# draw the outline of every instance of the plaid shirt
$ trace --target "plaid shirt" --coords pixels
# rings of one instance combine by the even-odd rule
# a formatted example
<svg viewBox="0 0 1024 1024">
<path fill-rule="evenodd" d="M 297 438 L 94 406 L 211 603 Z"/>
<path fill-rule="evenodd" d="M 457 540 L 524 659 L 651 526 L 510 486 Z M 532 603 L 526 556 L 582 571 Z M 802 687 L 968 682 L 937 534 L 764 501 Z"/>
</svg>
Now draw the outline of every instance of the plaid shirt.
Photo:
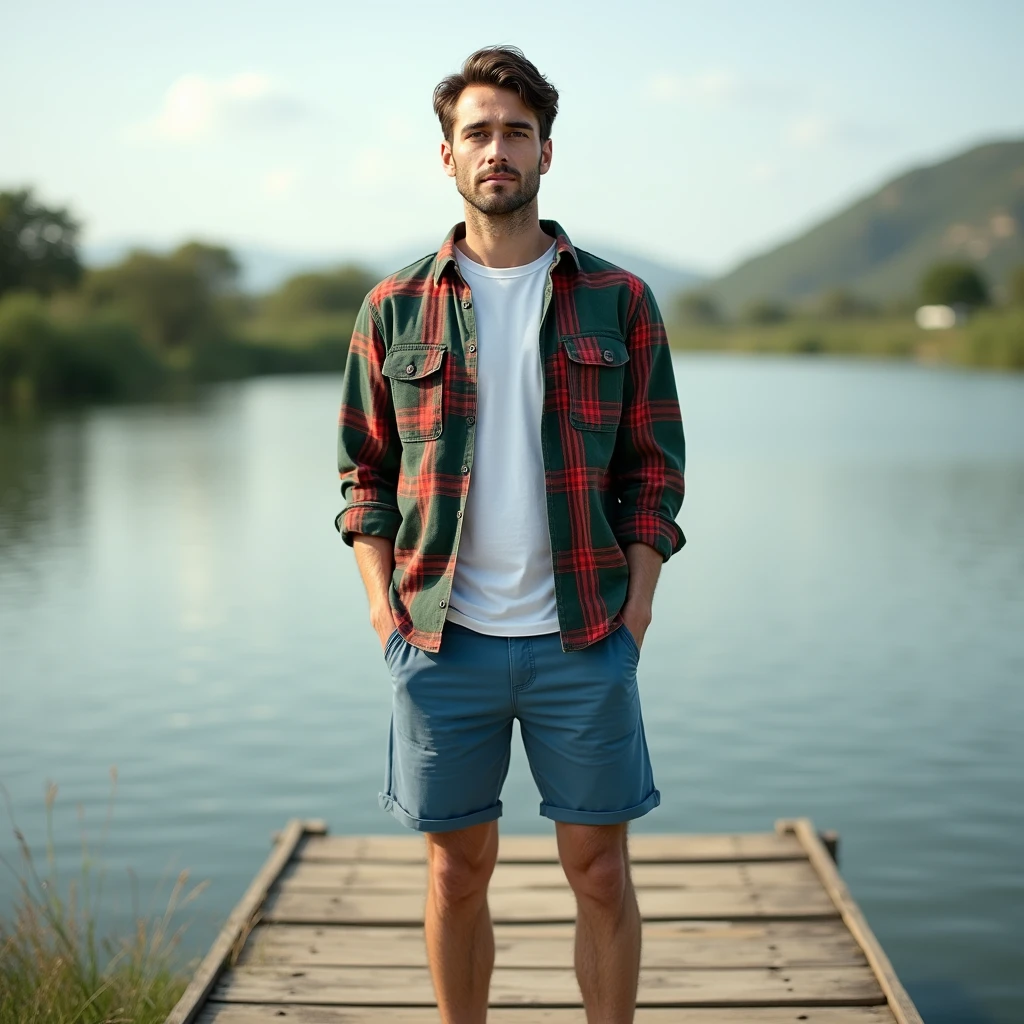
<svg viewBox="0 0 1024 1024">
<path fill-rule="evenodd" d="M 541 221 L 541 227 L 558 241 L 546 284 L 539 340 L 544 386 L 541 433 L 555 592 L 563 651 L 583 649 L 618 627 L 630 575 L 623 548 L 638 541 L 651 546 L 666 560 L 686 542 L 675 520 L 684 496 L 684 436 L 665 328 L 650 288 L 635 276 L 573 246 L 555 221 Z M 465 233 L 463 222 L 451 230 L 439 251 L 386 278 L 366 296 L 355 323 L 344 376 L 338 436 L 338 464 L 345 507 L 334 522 L 347 545 L 360 533 L 392 539 L 395 562 L 389 595 L 398 630 L 408 642 L 430 653 L 440 649 L 474 460 L 477 401 L 477 329 L 470 290 L 458 270 L 454 241 Z"/>
</svg>

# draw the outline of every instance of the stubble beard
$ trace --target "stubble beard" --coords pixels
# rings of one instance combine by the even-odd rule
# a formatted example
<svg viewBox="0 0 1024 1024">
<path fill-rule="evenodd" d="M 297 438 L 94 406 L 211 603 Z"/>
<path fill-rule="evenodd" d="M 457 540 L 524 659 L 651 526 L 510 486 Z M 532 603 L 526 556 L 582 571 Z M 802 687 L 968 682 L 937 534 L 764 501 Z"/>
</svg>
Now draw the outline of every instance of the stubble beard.
<svg viewBox="0 0 1024 1024">
<path fill-rule="evenodd" d="M 472 174 L 461 170 L 456 163 L 456 185 L 459 192 L 466 202 L 486 218 L 508 218 L 513 221 L 519 219 L 516 215 L 521 215 L 536 200 L 540 185 L 540 166 L 539 161 L 537 167 L 523 173 L 517 180 L 488 187 L 486 192 L 474 182 Z"/>
</svg>

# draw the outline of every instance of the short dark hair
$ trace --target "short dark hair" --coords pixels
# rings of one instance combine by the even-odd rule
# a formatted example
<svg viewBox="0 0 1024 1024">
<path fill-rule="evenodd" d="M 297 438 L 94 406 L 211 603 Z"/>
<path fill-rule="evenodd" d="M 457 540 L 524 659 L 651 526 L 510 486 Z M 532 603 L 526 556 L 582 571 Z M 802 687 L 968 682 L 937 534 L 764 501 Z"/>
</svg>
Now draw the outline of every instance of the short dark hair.
<svg viewBox="0 0 1024 1024">
<path fill-rule="evenodd" d="M 460 72 L 446 77 L 438 84 L 433 93 L 433 108 L 440 121 L 444 136 L 449 142 L 453 141 L 455 107 L 464 89 L 472 85 L 486 85 L 513 90 L 518 93 L 522 101 L 538 117 L 541 142 L 550 139 L 552 125 L 557 113 L 558 92 L 516 46 L 492 46 L 477 50 L 466 59 Z"/>
</svg>

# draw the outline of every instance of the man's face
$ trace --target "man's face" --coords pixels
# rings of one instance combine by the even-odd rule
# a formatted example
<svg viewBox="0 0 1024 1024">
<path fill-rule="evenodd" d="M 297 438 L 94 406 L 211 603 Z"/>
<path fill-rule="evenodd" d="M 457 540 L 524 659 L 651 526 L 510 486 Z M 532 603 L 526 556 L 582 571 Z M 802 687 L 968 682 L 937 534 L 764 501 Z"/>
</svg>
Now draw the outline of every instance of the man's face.
<svg viewBox="0 0 1024 1024">
<path fill-rule="evenodd" d="M 539 192 L 539 177 L 549 169 L 552 151 L 551 140 L 540 143 L 538 120 L 535 114 L 526 107 L 515 91 L 476 84 L 463 90 L 456 107 L 452 142 L 442 141 L 442 160 L 447 174 L 455 178 L 458 190 L 463 198 L 483 214 L 497 216 L 511 213 L 530 203 Z"/>
</svg>

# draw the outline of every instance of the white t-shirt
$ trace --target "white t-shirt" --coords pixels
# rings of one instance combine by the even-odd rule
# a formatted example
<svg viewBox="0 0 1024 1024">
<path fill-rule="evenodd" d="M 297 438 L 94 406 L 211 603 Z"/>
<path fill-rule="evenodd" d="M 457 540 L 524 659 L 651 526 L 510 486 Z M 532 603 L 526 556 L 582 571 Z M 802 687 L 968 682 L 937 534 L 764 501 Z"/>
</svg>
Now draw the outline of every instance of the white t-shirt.
<svg viewBox="0 0 1024 1024">
<path fill-rule="evenodd" d="M 544 255 L 524 267 L 488 268 L 468 258 L 456 247 L 458 265 L 471 291 L 477 330 L 478 362 L 475 452 L 447 618 L 479 632 L 502 636 L 536 635 L 559 631 L 554 585 L 541 440 L 543 373 L 539 344 L 539 331 L 547 274 L 555 253 L 554 242 Z"/>
</svg>

